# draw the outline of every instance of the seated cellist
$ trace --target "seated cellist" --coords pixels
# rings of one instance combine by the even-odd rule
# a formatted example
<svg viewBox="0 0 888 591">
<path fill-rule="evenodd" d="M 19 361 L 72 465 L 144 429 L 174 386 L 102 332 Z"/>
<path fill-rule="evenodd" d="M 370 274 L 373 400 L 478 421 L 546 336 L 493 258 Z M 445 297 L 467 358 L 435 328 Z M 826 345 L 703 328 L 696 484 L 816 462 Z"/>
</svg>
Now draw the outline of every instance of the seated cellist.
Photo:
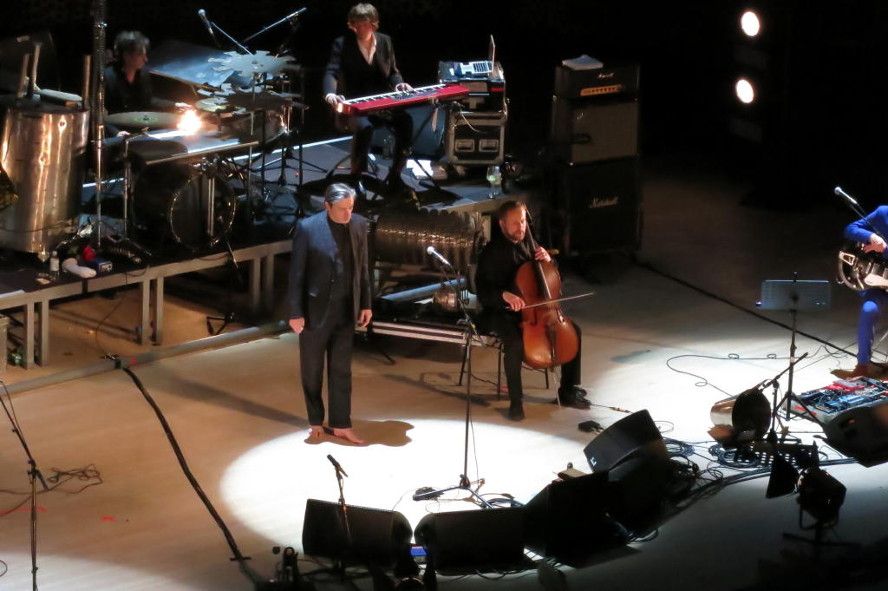
<svg viewBox="0 0 888 591">
<path fill-rule="evenodd" d="M 547 262 L 551 260 L 549 253 L 539 245 L 533 252 L 527 243 L 528 233 L 527 210 L 525 204 L 515 201 L 507 201 L 498 208 L 497 217 L 501 233 L 486 244 L 480 255 L 476 275 L 477 295 L 483 307 L 483 321 L 487 329 L 496 334 L 503 343 L 505 372 L 510 402 L 508 414 L 509 419 L 519 421 L 524 418 L 521 367 L 524 356 L 524 346 L 520 323 L 521 319 L 520 312 L 525 306 L 524 299 L 512 292 L 516 274 L 521 265 L 534 259 Z M 562 365 L 558 401 L 561 405 L 582 409 L 589 408 L 590 404 L 585 398 L 586 393 L 580 386 L 581 346 L 571 362 Z M 578 338 L 580 334 L 579 327 L 573 323 Z"/>
</svg>

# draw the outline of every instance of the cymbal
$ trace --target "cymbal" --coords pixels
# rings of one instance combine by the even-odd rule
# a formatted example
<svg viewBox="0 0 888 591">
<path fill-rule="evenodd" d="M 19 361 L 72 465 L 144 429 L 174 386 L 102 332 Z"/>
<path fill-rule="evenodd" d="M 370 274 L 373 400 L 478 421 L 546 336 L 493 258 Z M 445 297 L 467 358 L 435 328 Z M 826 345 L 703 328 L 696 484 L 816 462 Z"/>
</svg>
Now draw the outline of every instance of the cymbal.
<svg viewBox="0 0 888 591">
<path fill-rule="evenodd" d="M 179 118 L 178 114 L 163 112 L 141 111 L 136 111 L 132 112 L 123 112 L 111 114 L 106 116 L 105 121 L 118 127 L 135 128 L 173 128 L 177 125 Z"/>
<path fill-rule="evenodd" d="M 214 67 L 215 71 L 232 70 L 243 76 L 250 76 L 266 74 L 275 75 L 287 70 L 294 70 L 298 68 L 293 57 L 289 56 L 274 56 L 263 50 L 259 50 L 252 54 L 241 54 L 234 51 L 225 52 L 227 58 L 219 58 L 211 57 L 208 61 L 220 64 Z"/>
<path fill-rule="evenodd" d="M 226 97 L 218 96 L 213 96 L 197 100 L 194 105 L 197 110 L 210 113 L 220 113 L 230 111 L 234 109 L 233 105 L 229 104 Z"/>
</svg>

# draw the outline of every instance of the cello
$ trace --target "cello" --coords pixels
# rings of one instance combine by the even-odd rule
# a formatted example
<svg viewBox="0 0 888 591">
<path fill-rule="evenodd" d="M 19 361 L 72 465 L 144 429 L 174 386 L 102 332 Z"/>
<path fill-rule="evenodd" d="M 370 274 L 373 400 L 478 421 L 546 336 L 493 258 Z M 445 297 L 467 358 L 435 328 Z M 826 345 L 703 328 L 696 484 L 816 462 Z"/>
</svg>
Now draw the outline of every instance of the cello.
<svg viewBox="0 0 888 591">
<path fill-rule="evenodd" d="M 579 349 L 579 339 L 573 324 L 569 318 L 563 313 L 559 304 L 561 293 L 561 279 L 555 262 L 534 260 L 523 263 L 519 268 L 514 279 L 515 293 L 524 300 L 525 306 L 521 310 L 521 329 L 524 348 L 524 363 L 535 369 L 549 368 L 569 362 L 575 358 Z M 531 227 L 528 219 L 527 238 L 531 253 L 535 253 L 538 247 L 531 232 Z"/>
</svg>

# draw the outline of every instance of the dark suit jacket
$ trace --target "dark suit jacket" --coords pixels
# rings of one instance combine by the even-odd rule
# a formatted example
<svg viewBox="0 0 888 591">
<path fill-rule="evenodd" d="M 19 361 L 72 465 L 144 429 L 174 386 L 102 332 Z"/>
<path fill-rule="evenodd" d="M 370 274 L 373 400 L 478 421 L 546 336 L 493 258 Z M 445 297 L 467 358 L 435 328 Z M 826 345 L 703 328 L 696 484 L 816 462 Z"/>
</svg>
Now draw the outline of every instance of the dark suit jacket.
<svg viewBox="0 0 888 591">
<path fill-rule="evenodd" d="M 529 247 L 524 243 L 514 244 L 497 232 L 494 238 L 484 246 L 479 256 L 475 280 L 478 299 L 486 311 L 505 311 L 505 303 L 502 299 L 502 292 L 507 291 L 515 292 L 514 282 L 517 271 L 522 264 L 533 259 Z"/>
<path fill-rule="evenodd" d="M 352 33 L 338 38 L 333 43 L 329 60 L 325 70 L 323 85 L 324 96 L 331 93 L 340 94 L 350 98 L 382 93 L 392 91 L 396 84 L 403 82 L 403 78 L 397 67 L 392 41 L 388 35 L 375 32 L 377 45 L 372 64 L 368 65 L 359 49 L 356 36 Z"/>
<path fill-rule="evenodd" d="M 323 211 L 298 221 L 294 237 L 289 282 L 290 318 L 306 318 L 306 328 L 319 328 L 326 320 L 331 287 L 334 277 L 336 243 L 329 226 L 327 212 Z M 352 250 L 354 315 L 356 319 L 359 311 L 371 307 L 367 237 L 368 221 L 359 215 L 352 215 L 349 225 Z"/>
</svg>

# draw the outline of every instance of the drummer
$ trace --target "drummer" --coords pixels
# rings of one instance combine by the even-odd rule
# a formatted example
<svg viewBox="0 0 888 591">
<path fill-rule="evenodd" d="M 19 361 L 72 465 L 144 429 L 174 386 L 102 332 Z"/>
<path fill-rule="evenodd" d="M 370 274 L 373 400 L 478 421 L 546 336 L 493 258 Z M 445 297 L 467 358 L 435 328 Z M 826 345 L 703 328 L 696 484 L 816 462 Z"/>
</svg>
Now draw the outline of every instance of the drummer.
<svg viewBox="0 0 888 591">
<path fill-rule="evenodd" d="M 116 37 L 114 43 L 115 61 L 104 70 L 105 87 L 105 106 L 108 113 L 140 111 L 172 111 L 178 108 L 189 108 L 188 104 L 161 99 L 153 96 L 149 74 L 143 69 L 148 60 L 149 39 L 139 31 L 121 31 Z M 110 124 L 106 124 L 106 136 L 125 135 L 127 133 Z"/>
</svg>

